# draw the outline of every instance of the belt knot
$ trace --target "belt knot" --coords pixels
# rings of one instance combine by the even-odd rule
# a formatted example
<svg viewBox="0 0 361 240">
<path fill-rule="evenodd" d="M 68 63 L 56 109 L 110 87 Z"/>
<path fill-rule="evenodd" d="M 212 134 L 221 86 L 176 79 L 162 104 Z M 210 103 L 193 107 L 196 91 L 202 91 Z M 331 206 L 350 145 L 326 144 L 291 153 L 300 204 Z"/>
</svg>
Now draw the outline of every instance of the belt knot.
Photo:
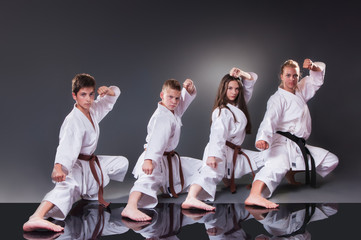
<svg viewBox="0 0 361 240">
<path fill-rule="evenodd" d="M 99 203 L 100 203 L 106 207 L 108 207 L 110 203 L 106 202 L 103 197 L 103 184 L 104 180 L 103 177 L 103 173 L 97 156 L 93 154 L 89 155 L 81 154 L 79 154 L 78 159 L 89 162 L 89 164 L 92 174 L 94 178 L 98 184 L 99 188 L 98 193 L 98 199 Z M 97 164 L 101 174 L 101 183 L 95 167 L 95 164 Z"/>
</svg>

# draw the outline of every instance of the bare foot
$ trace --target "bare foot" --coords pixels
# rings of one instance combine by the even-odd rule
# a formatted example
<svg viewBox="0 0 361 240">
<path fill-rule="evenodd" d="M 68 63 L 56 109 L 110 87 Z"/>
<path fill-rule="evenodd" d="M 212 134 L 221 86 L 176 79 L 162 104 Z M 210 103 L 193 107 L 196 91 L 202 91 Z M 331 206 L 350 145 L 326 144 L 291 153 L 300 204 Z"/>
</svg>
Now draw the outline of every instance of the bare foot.
<svg viewBox="0 0 361 240">
<path fill-rule="evenodd" d="M 191 197 L 187 197 L 185 201 L 182 203 L 181 207 L 184 209 L 190 209 L 194 208 L 201 209 L 207 211 L 214 211 L 215 209 L 215 207 L 209 205 L 195 198 Z"/>
<path fill-rule="evenodd" d="M 214 228 L 210 228 L 206 230 L 207 234 L 210 236 L 216 236 L 224 230 L 217 227 L 212 227 Z"/>
<path fill-rule="evenodd" d="M 198 210 L 199 209 L 182 209 L 181 211 L 183 215 L 184 215 L 196 221 L 200 219 L 204 216 L 209 214 L 213 214 L 216 212 L 210 211 L 206 211 L 206 212 Z"/>
<path fill-rule="evenodd" d="M 134 231 L 138 231 L 142 229 L 146 226 L 150 224 L 152 222 L 150 221 L 144 221 L 138 222 L 130 220 L 125 219 L 127 218 L 122 218 L 121 220 L 124 225 L 128 228 L 132 229 Z"/>
<path fill-rule="evenodd" d="M 231 180 L 227 178 L 223 178 L 222 180 L 224 184 L 224 185 L 227 189 L 230 185 L 231 183 Z"/>
<path fill-rule="evenodd" d="M 261 234 L 262 235 L 256 236 L 255 240 L 270 240 L 270 237 L 269 237 L 265 235 Z"/>
<path fill-rule="evenodd" d="M 39 217 L 31 217 L 23 226 L 23 230 L 26 232 L 38 230 L 43 229 L 43 230 L 47 230 L 55 232 L 60 232 L 64 230 L 64 228 L 60 226 L 50 222 L 50 221 L 43 219 Z"/>
<path fill-rule="evenodd" d="M 278 211 L 278 209 L 268 209 L 256 207 L 249 206 L 245 206 L 245 209 L 257 220 L 263 220 L 265 216 L 266 213 L 274 211 Z"/>
<path fill-rule="evenodd" d="M 259 195 L 253 195 L 251 193 L 245 201 L 245 205 L 254 205 L 263 207 L 268 208 L 277 208 L 279 205 L 268 200 Z"/>
<path fill-rule="evenodd" d="M 57 232 L 41 231 L 34 231 L 30 232 L 25 232 L 23 233 L 23 237 L 28 240 L 53 240 L 60 236 L 60 235 L 64 233 L 60 232 Z"/>
<path fill-rule="evenodd" d="M 294 185 L 299 185 L 303 184 L 301 182 L 297 182 L 295 179 L 295 177 L 294 177 L 296 173 L 301 172 L 302 171 L 295 171 L 289 170 L 286 174 L 285 176 L 289 184 Z"/>
<path fill-rule="evenodd" d="M 135 208 L 132 208 L 128 206 L 126 206 L 122 212 L 121 215 L 122 217 L 126 217 L 134 221 L 143 222 L 147 221 L 151 221 L 152 219 L 152 218 L 139 210 Z"/>
</svg>

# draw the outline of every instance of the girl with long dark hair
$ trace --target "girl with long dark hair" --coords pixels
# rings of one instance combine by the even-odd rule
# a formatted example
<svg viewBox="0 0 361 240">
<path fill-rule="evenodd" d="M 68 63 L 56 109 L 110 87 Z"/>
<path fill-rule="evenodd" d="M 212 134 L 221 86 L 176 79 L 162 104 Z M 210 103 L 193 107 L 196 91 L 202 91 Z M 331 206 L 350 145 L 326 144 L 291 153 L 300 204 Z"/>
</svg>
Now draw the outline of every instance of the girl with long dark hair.
<svg viewBox="0 0 361 240">
<path fill-rule="evenodd" d="M 229 74 L 225 75 L 220 83 L 212 113 L 212 120 L 209 141 L 205 149 L 203 159 L 203 166 L 199 175 L 190 187 L 188 195 L 181 208 L 196 208 L 211 211 L 216 209 L 200 200 L 214 201 L 216 190 L 216 185 L 223 179 L 226 185 L 228 185 L 233 193 L 236 191 L 234 179 L 239 178 L 246 174 L 253 173 L 264 164 L 260 153 L 242 149 L 241 146 L 244 140 L 246 133 L 250 133 L 251 129 L 251 123 L 246 103 L 250 100 L 253 90 L 253 88 L 258 76 L 254 73 L 247 73 L 238 68 L 232 68 Z"/>
</svg>

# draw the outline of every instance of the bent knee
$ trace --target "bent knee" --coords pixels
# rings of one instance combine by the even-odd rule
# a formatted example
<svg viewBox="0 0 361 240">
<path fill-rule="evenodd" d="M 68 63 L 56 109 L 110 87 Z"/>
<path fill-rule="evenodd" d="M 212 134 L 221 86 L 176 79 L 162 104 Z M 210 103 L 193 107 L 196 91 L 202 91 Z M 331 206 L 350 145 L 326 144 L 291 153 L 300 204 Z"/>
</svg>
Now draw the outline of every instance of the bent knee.
<svg viewBox="0 0 361 240">
<path fill-rule="evenodd" d="M 334 154 L 330 152 L 328 152 L 325 157 L 324 159 L 318 167 L 317 165 L 317 172 L 323 177 L 324 177 L 334 170 L 337 167 L 339 163 L 339 161 L 338 157 Z"/>
<path fill-rule="evenodd" d="M 325 157 L 324 162 L 323 160 L 323 165 L 330 167 L 336 168 L 339 163 L 339 158 L 334 154 L 330 152 L 328 152 Z"/>
<path fill-rule="evenodd" d="M 109 175 L 115 175 L 120 172 L 126 172 L 129 166 L 129 162 L 127 158 L 123 157 L 117 157 L 113 163 L 109 165 L 107 171 Z"/>
</svg>

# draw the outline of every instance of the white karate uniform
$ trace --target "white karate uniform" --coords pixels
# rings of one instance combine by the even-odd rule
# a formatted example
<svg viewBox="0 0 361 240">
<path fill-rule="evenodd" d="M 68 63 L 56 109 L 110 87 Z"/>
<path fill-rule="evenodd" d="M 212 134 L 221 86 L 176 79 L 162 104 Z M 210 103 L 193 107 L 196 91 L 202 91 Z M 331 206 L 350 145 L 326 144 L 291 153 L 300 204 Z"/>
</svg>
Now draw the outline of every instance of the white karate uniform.
<svg viewBox="0 0 361 240">
<path fill-rule="evenodd" d="M 99 136 L 99 123 L 113 107 L 120 93 L 119 87 L 114 86 L 109 87 L 114 91 L 115 96 L 111 96 L 107 95 L 103 97 L 98 96 L 97 100 L 94 101 L 90 109 L 90 115 L 93 121 L 94 126 L 84 114 L 75 106 L 65 119 L 61 127 L 59 138 L 59 145 L 57 149 L 55 160 L 55 164 L 61 164 L 64 172 L 67 174 L 65 181 L 56 183 L 55 188 L 44 197 L 43 201 L 48 201 L 56 205 L 47 213 L 46 217 L 51 217 L 55 219 L 64 219 L 70 210 L 74 202 L 82 198 L 89 200 L 97 200 L 99 187 L 91 172 L 89 162 L 77 159 L 79 154 L 91 155 L 95 152 Z M 110 180 L 123 181 L 128 167 L 128 161 L 125 157 L 119 156 L 98 156 L 104 179 L 103 186 L 106 186 Z M 99 178 L 101 182 L 100 170 L 95 163 Z"/>
<path fill-rule="evenodd" d="M 289 139 L 281 135 L 276 133 L 277 131 L 288 132 L 298 137 L 307 140 L 311 133 L 311 116 L 306 102 L 313 97 L 316 92 L 323 84 L 325 71 L 325 64 L 318 61 L 317 65 L 321 68 L 322 72 L 310 71 L 310 75 L 305 77 L 298 82 L 295 95 L 281 88 L 273 95 L 268 100 L 266 113 L 257 133 L 256 141 L 263 140 L 269 144 L 269 149 L 264 151 L 265 165 L 256 176 L 254 180 L 259 180 L 265 183 L 268 187 L 261 193 L 265 197 L 270 197 L 285 175 L 290 169 L 295 170 L 306 170 L 302 153 L 296 143 Z M 306 145 L 314 159 L 317 173 L 324 177 L 332 171 L 338 164 L 338 157 L 324 149 L 306 144 Z M 308 156 L 310 169 L 311 169 L 310 159 Z"/>
<path fill-rule="evenodd" d="M 239 108 L 227 103 L 228 110 L 227 108 L 218 108 L 213 111 L 212 116 L 212 123 L 210 133 L 209 142 L 206 147 L 203 156 L 203 165 L 200 173 L 193 183 L 201 186 L 203 190 L 199 193 L 198 198 L 201 200 L 205 200 L 214 201 L 217 184 L 225 177 L 230 179 L 233 169 L 233 162 L 232 164 L 234 150 L 226 145 L 226 140 L 236 145 L 240 145 L 243 143 L 246 133 L 245 129 L 247 124 L 247 119 L 244 113 Z M 264 163 L 261 151 L 259 152 L 242 149 L 244 152 L 250 159 L 252 166 L 252 170 L 245 156 L 238 154 L 235 169 L 235 178 L 240 178 L 246 174 L 256 171 L 265 164 Z M 254 73 L 250 73 L 254 80 L 242 80 L 244 88 L 244 95 L 246 103 L 248 103 L 252 95 L 254 85 L 258 76 Z M 210 156 L 216 157 L 218 164 L 216 170 L 210 167 L 205 163 Z"/>
<path fill-rule="evenodd" d="M 250 236 L 246 233 L 242 227 L 242 223 L 254 217 L 248 213 L 245 209 L 243 204 L 216 204 L 216 212 L 213 214 L 209 214 L 203 217 L 204 224 L 207 231 L 211 231 L 211 229 L 216 228 L 217 230 L 214 236 L 209 234 L 209 240 L 225 240 L 236 239 L 241 240 L 250 239 Z"/>
<path fill-rule="evenodd" d="M 113 209 L 109 212 L 104 209 L 103 208 L 103 212 L 99 212 L 98 206 L 99 206 L 97 202 L 90 201 L 83 206 L 75 206 L 74 208 L 66 218 L 65 220 L 64 233 L 55 239 L 61 240 L 70 239 L 68 240 L 85 239 L 97 239 L 101 236 L 107 236 L 123 234 L 130 229 L 122 224 L 121 219 L 121 213 L 124 207 Z M 72 214 L 73 210 L 80 211 Z"/>
<path fill-rule="evenodd" d="M 145 150 L 138 159 L 133 171 L 134 178 L 137 178 L 130 192 L 137 191 L 144 194 L 138 203 L 138 207 L 153 208 L 158 204 L 157 193 L 161 188 L 164 193 L 170 194 L 169 187 L 169 177 L 167 157 L 162 154 L 174 150 L 178 144 L 180 136 L 182 123 L 180 119 L 196 95 L 195 91 L 191 96 L 183 87 L 181 94 L 180 103 L 174 111 L 174 114 L 164 106 L 159 103 L 148 124 L 147 131 L 146 143 L 144 147 Z M 186 157 L 180 157 L 184 179 L 184 187 L 183 191 L 185 191 L 192 181 L 193 175 L 201 166 L 202 161 Z M 179 174 L 179 160 L 176 155 L 172 157 L 174 190 L 178 194 L 181 190 L 181 186 Z M 141 170 L 145 159 L 151 159 L 154 167 L 152 174 L 148 175 Z"/>
<path fill-rule="evenodd" d="M 311 206 L 308 210 L 305 207 L 293 210 L 294 205 L 301 205 L 299 204 L 291 204 L 287 205 L 280 205 L 278 210 L 267 213 L 266 217 L 258 222 L 264 225 L 265 230 L 273 236 L 271 239 L 311 239 L 311 234 L 305 229 L 304 233 L 301 232 L 297 234 L 297 231 L 302 228 L 305 223 L 306 211 L 311 212 Z M 327 218 L 337 213 L 337 204 L 317 204 L 314 209 L 315 210 L 311 217 L 306 224 L 310 222 L 322 220 Z"/>
<path fill-rule="evenodd" d="M 176 240 L 180 239 L 177 236 L 181 230 L 183 226 L 183 219 L 185 218 L 181 212 L 181 205 L 172 203 L 166 203 L 164 204 L 160 204 L 154 209 L 150 215 L 152 215 L 152 222 L 148 225 L 140 230 L 134 231 L 141 235 L 146 239 L 151 239 Z"/>
</svg>

